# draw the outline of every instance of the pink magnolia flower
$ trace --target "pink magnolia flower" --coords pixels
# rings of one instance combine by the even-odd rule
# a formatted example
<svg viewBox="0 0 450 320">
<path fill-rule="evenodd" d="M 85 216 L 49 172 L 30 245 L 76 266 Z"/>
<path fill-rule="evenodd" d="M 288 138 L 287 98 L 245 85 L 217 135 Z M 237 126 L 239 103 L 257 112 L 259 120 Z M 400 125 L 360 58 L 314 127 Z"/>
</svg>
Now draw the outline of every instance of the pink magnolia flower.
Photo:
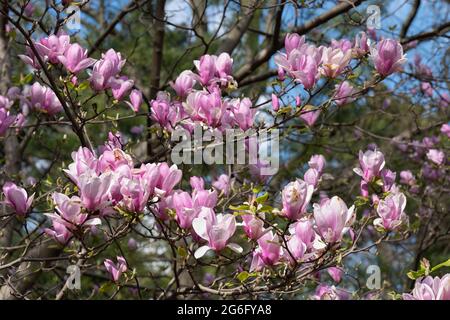
<svg viewBox="0 0 450 320">
<path fill-rule="evenodd" d="M 257 241 L 259 245 L 253 253 L 253 256 L 251 264 L 250 271 L 258 271 L 267 265 L 271 266 L 275 264 L 280 260 L 281 252 L 281 248 L 278 236 L 271 231 L 270 231 L 261 236 Z"/>
<path fill-rule="evenodd" d="M 313 168 L 310 168 L 305 172 L 304 176 L 304 180 L 307 184 L 312 186 L 315 188 L 316 188 L 319 182 L 320 178 L 320 174 L 317 170 Z"/>
<path fill-rule="evenodd" d="M 336 77 L 342 73 L 349 63 L 351 59 L 351 50 L 344 51 L 340 49 L 326 48 L 323 51 L 322 60 L 322 64 L 320 69 L 322 74 L 327 77 L 332 78 Z"/>
<path fill-rule="evenodd" d="M 340 282 L 342 277 L 343 271 L 341 268 L 337 267 L 331 267 L 327 269 L 327 271 L 331 278 L 337 283 L 339 283 Z"/>
<path fill-rule="evenodd" d="M 445 154 L 442 150 L 434 149 L 430 149 L 427 153 L 426 155 L 428 159 L 439 166 L 444 164 L 446 159 L 445 158 Z"/>
<path fill-rule="evenodd" d="M 314 125 L 318 118 L 320 114 L 320 109 L 316 109 L 313 107 L 309 105 L 308 105 L 304 107 L 300 114 L 299 118 L 303 120 L 309 127 L 312 127 Z"/>
<path fill-rule="evenodd" d="M 63 245 L 67 243 L 72 236 L 72 234 L 68 228 L 63 224 L 56 219 L 52 219 L 52 228 L 46 228 L 44 231 L 46 234 L 53 238 L 58 242 Z"/>
<path fill-rule="evenodd" d="M 213 219 L 208 219 L 201 217 L 194 219 L 192 224 L 193 228 L 197 235 L 209 243 L 197 249 L 194 255 L 196 259 L 199 259 L 210 250 L 218 252 L 227 247 L 238 253 L 242 253 L 243 249 L 238 245 L 234 243 L 228 243 L 229 239 L 235 234 L 236 224 L 235 217 L 231 214 L 219 214 L 210 216 Z"/>
<path fill-rule="evenodd" d="M 76 44 L 70 44 L 70 46 L 65 50 L 64 55 L 59 55 L 58 58 L 60 62 L 64 65 L 67 70 L 74 74 L 78 74 L 81 71 L 87 68 L 95 63 L 95 59 L 88 58 L 87 53 L 87 49 L 82 48 L 79 44 L 75 43 Z"/>
<path fill-rule="evenodd" d="M 223 193 L 226 196 L 230 193 L 231 189 L 231 180 L 229 176 L 225 174 L 221 174 L 218 178 L 217 180 L 212 183 L 212 186 Z"/>
<path fill-rule="evenodd" d="M 243 220 L 243 228 L 246 234 L 250 239 L 254 240 L 258 240 L 265 232 L 264 226 L 264 222 L 262 220 L 251 214 L 246 214 L 241 216 Z"/>
<path fill-rule="evenodd" d="M 17 56 L 26 64 L 37 70 L 41 69 L 41 66 L 38 59 L 34 53 L 34 51 L 27 44 L 27 46 L 25 50 L 25 54 L 21 54 Z M 39 53 L 40 47 L 36 47 L 36 43 L 33 43 L 38 54 L 41 58 L 42 62 L 46 63 L 46 58 L 40 51 Z"/>
<path fill-rule="evenodd" d="M 108 173 L 102 174 L 99 176 L 88 172 L 83 174 L 78 177 L 78 187 L 80 192 L 80 196 L 83 207 L 90 211 L 98 211 L 96 210 L 104 211 L 110 204 L 110 190 L 113 177 L 112 173 Z"/>
<path fill-rule="evenodd" d="M 339 49 L 345 52 L 352 49 L 353 45 L 351 41 L 350 40 L 343 38 L 345 39 L 338 40 L 332 39 L 331 44 L 331 48 L 334 49 Z"/>
<path fill-rule="evenodd" d="M 402 223 L 406 222 L 407 217 L 404 211 L 406 204 L 406 196 L 402 193 L 392 194 L 391 192 L 385 199 L 378 202 L 377 213 L 380 218 L 374 219 L 374 226 L 383 228 L 386 230 L 393 230 L 400 226 Z"/>
<path fill-rule="evenodd" d="M 25 216 L 31 208 L 32 203 L 34 199 L 34 194 L 29 197 L 25 189 L 22 188 L 11 182 L 6 182 L 3 186 L 3 192 L 5 196 L 4 204 L 12 208 L 18 216 Z"/>
<path fill-rule="evenodd" d="M 316 289 L 315 295 L 311 298 L 314 300 L 346 300 L 350 299 L 350 297 L 349 293 L 341 289 L 337 288 L 334 286 L 329 286 L 325 284 L 320 284 Z"/>
<path fill-rule="evenodd" d="M 320 175 L 321 175 L 326 164 L 326 160 L 324 156 L 319 154 L 317 155 L 313 155 L 308 162 L 309 167 L 318 171 Z"/>
<path fill-rule="evenodd" d="M 206 54 L 201 57 L 200 60 L 195 60 L 194 63 L 195 67 L 196 67 L 199 74 L 199 80 L 202 85 L 206 85 L 215 77 L 216 71 L 216 61 L 217 57 L 215 56 L 210 55 Z"/>
<path fill-rule="evenodd" d="M 450 274 L 445 274 L 442 278 L 429 276 L 422 278 L 416 279 L 415 286 L 411 294 L 403 294 L 403 300 L 450 300 Z"/>
<path fill-rule="evenodd" d="M 296 220 L 300 218 L 303 213 L 305 213 L 314 191 L 314 186 L 311 185 L 300 179 L 298 179 L 292 182 L 291 182 L 283 189 L 282 194 L 282 199 L 283 205 L 282 214 L 292 220 Z"/>
<path fill-rule="evenodd" d="M 5 135 L 7 131 L 11 124 L 13 124 L 16 119 L 16 116 L 12 115 L 10 115 L 9 111 L 3 108 L 0 108 L 0 136 L 1 136 Z"/>
<path fill-rule="evenodd" d="M 440 130 L 443 134 L 448 135 L 446 136 L 450 138 L 450 126 L 447 122 L 446 124 L 443 124 Z"/>
<path fill-rule="evenodd" d="M 29 103 L 30 103 L 32 107 L 42 112 L 47 113 L 50 115 L 53 115 L 63 110 L 62 106 L 55 93 L 48 87 L 44 86 L 37 82 L 35 82 L 29 89 L 25 94 L 29 99 Z"/>
<path fill-rule="evenodd" d="M 218 198 L 217 191 L 215 190 L 209 189 L 211 190 L 194 190 L 193 193 L 193 201 L 194 207 L 198 208 L 203 207 L 213 208 L 216 206 Z"/>
<path fill-rule="evenodd" d="M 354 168 L 353 171 L 357 174 L 362 177 L 364 181 L 369 182 L 373 178 L 379 176 L 380 172 L 384 168 L 385 162 L 384 156 L 382 152 L 375 150 L 369 150 L 363 153 L 360 149 L 359 156 L 360 168 Z"/>
<path fill-rule="evenodd" d="M 205 182 L 203 178 L 201 177 L 196 176 L 192 176 L 191 178 L 190 176 L 190 184 L 193 190 L 204 190 L 205 188 Z"/>
<path fill-rule="evenodd" d="M 378 42 L 376 46 L 370 49 L 370 56 L 373 62 L 378 73 L 383 76 L 387 76 L 395 72 L 400 71 L 402 66 L 406 61 L 406 57 L 403 53 L 403 49 L 401 44 L 395 40 L 391 39 L 385 39 Z"/>
<path fill-rule="evenodd" d="M 233 60 L 229 55 L 228 53 L 224 52 L 219 55 L 216 60 L 215 64 L 218 77 L 223 80 L 227 80 L 231 75 L 232 71 Z"/>
<path fill-rule="evenodd" d="M 294 224 L 292 225 L 290 230 L 296 237 L 300 239 L 301 242 L 305 244 L 307 248 L 311 247 L 316 237 L 316 232 L 315 232 L 313 227 L 313 223 L 311 219 L 306 217 L 303 217 Z"/>
<path fill-rule="evenodd" d="M 125 64 L 126 63 L 126 59 L 122 59 L 121 53 L 117 52 L 113 49 L 109 49 L 106 53 L 102 54 L 102 59 L 106 61 L 109 61 L 111 65 L 111 72 L 110 76 L 114 76 L 118 75 Z"/>
<path fill-rule="evenodd" d="M 176 214 L 176 219 L 180 227 L 184 229 L 189 229 L 192 225 L 192 221 L 197 217 L 198 213 L 194 208 L 194 207 L 191 195 L 187 192 L 175 192 L 170 198 L 172 206 L 175 210 Z"/>
<path fill-rule="evenodd" d="M 116 79 L 112 80 L 110 84 L 112 91 L 114 99 L 121 101 L 130 91 L 133 87 L 134 85 L 134 81 L 127 78 L 127 77 L 123 76 Z"/>
<path fill-rule="evenodd" d="M 51 35 L 47 37 L 41 38 L 35 45 L 41 56 L 43 56 L 45 61 L 47 60 L 53 64 L 57 64 L 60 62 L 58 57 L 64 54 L 70 45 L 70 36 L 63 34 L 58 35 Z"/>
<path fill-rule="evenodd" d="M 368 53 L 370 49 L 369 44 L 366 33 L 364 32 L 359 32 L 355 37 L 353 51 L 353 55 L 357 57 L 359 57 L 363 56 L 367 53 Z"/>
<path fill-rule="evenodd" d="M 9 110 L 14 103 L 14 101 L 10 100 L 9 95 L 13 93 L 9 91 L 12 89 L 9 89 L 8 92 L 8 96 L 6 96 L 0 95 L 0 109 L 4 109 Z"/>
<path fill-rule="evenodd" d="M 57 213 L 45 214 L 52 219 L 52 221 L 63 225 L 70 230 L 74 230 L 78 227 L 83 225 L 88 226 L 92 226 L 96 225 L 101 224 L 100 218 L 95 218 L 87 220 L 89 214 L 85 213 L 81 213 L 82 206 L 80 198 L 76 196 L 70 198 L 64 194 L 54 192 L 52 196 L 55 206 Z"/>
<path fill-rule="evenodd" d="M 311 219 L 304 217 L 294 224 L 290 226 L 289 230 L 292 235 L 288 241 L 287 246 L 287 250 L 283 250 L 284 256 L 288 261 L 295 262 L 292 260 L 299 261 L 297 260 L 303 261 L 307 259 L 312 256 L 316 246 L 314 245 L 317 235 L 313 228 L 313 225 Z M 310 252 L 306 251 L 310 250 Z"/>
<path fill-rule="evenodd" d="M 150 179 L 146 179 L 147 175 L 142 177 L 134 177 L 131 179 L 124 177 L 120 180 L 120 195 L 122 196 L 121 203 L 128 211 L 140 213 L 144 211 L 150 196 L 153 191 L 152 186 L 153 181 Z M 154 174 L 153 179 L 157 177 Z"/>
<path fill-rule="evenodd" d="M 290 52 L 289 56 L 280 53 L 276 55 L 274 59 L 276 64 L 280 67 L 287 71 L 296 81 L 302 84 L 306 90 L 313 88 L 319 76 L 319 63 L 315 57 L 317 49 L 311 47 L 309 50 L 313 51 L 313 54 L 309 54 L 306 52 L 295 49 Z"/>
<path fill-rule="evenodd" d="M 89 79 L 91 86 L 94 90 L 99 91 L 104 90 L 110 87 L 112 81 L 119 73 L 127 60 L 121 58 L 121 54 L 110 48 L 106 53 L 102 54 L 102 58 L 95 63 L 93 67 L 92 75 Z"/>
<path fill-rule="evenodd" d="M 110 274 L 114 282 L 118 282 L 118 281 L 123 273 L 127 271 L 127 264 L 125 258 L 121 256 L 116 257 L 117 263 L 111 262 L 113 261 L 109 259 L 105 259 L 104 264 L 106 269 Z"/>
<path fill-rule="evenodd" d="M 86 172 L 92 172 L 90 171 L 96 172 L 98 165 L 98 160 L 91 151 L 87 148 L 83 147 L 79 147 L 79 148 L 76 152 L 72 152 L 71 156 L 74 162 L 68 165 L 68 169 L 64 169 L 64 171 L 70 178 L 74 183 L 78 185 L 78 177 Z"/>
<path fill-rule="evenodd" d="M 13 87 L 9 88 L 6 94 L 7 97 L 11 100 L 15 100 L 20 98 L 22 94 L 20 88 L 16 87 Z"/>
<path fill-rule="evenodd" d="M 141 91 L 136 89 L 133 89 L 129 95 L 130 103 L 127 102 L 127 103 L 134 112 L 138 112 L 143 101 L 143 96 Z"/>
<path fill-rule="evenodd" d="M 296 33 L 288 33 L 285 38 L 285 41 L 284 41 L 286 53 L 289 54 L 295 49 L 299 49 L 305 42 L 305 36 L 301 36 Z"/>
<path fill-rule="evenodd" d="M 184 98 L 189 94 L 196 83 L 195 77 L 192 72 L 193 71 L 188 70 L 184 70 L 186 71 L 181 72 L 179 76 L 176 78 L 175 82 L 170 82 L 171 87 L 175 90 L 176 94 L 181 98 Z"/>
<path fill-rule="evenodd" d="M 416 181 L 416 180 L 413 174 L 410 170 L 405 170 L 400 172 L 400 182 L 407 185 L 415 185 Z"/>
<path fill-rule="evenodd" d="M 207 125 L 215 127 L 219 125 L 226 106 L 222 101 L 221 97 L 220 92 L 216 91 L 209 93 L 205 91 L 195 91 L 190 93 L 187 97 L 186 101 L 183 105 L 184 109 L 193 121 L 201 121 L 207 124 Z"/>
<path fill-rule="evenodd" d="M 173 128 L 178 120 L 178 112 L 176 107 L 170 102 L 170 98 L 166 93 L 162 92 L 158 92 L 156 99 L 151 101 L 150 106 L 151 104 L 151 118 L 162 126 L 170 130 L 172 128 Z"/>
<path fill-rule="evenodd" d="M 352 96 L 355 91 L 352 85 L 347 81 L 344 81 L 339 84 L 335 86 L 336 93 L 335 94 L 334 99 L 337 105 L 339 106 L 344 105 L 353 101 L 354 99 Z"/>
<path fill-rule="evenodd" d="M 119 141 L 115 140 L 109 142 L 108 146 L 105 149 L 102 154 L 98 159 L 97 166 L 97 172 L 105 172 L 114 171 L 118 168 L 123 165 L 128 165 L 129 167 L 133 165 L 133 162 L 130 156 L 121 149 L 122 144 L 119 139 Z"/>
<path fill-rule="evenodd" d="M 155 193 L 159 196 L 165 196 L 170 194 L 175 186 L 181 181 L 182 175 L 182 171 L 178 169 L 177 165 L 173 165 L 169 167 L 167 163 L 163 162 L 164 163 L 159 163 L 157 167 L 159 174 L 155 187 Z"/>
<path fill-rule="evenodd" d="M 252 108 L 252 102 L 248 97 L 243 99 L 235 99 L 231 102 L 233 117 L 235 121 L 244 132 L 253 126 L 255 112 Z"/>
<path fill-rule="evenodd" d="M 300 238 L 295 235 L 294 235 L 292 236 L 291 236 L 287 243 L 287 250 L 283 250 L 284 256 L 285 259 L 292 262 L 293 263 L 296 261 L 302 260 L 306 256 L 306 252 L 308 248 L 305 243 L 303 243 L 300 239 Z"/>
<path fill-rule="evenodd" d="M 26 118 L 24 114 L 22 113 L 20 113 L 16 115 L 15 123 L 16 131 L 17 133 L 19 129 L 23 127 L 23 126 L 26 122 Z"/>
<path fill-rule="evenodd" d="M 193 219 L 197 217 L 200 213 L 203 208 L 214 208 L 217 203 L 217 192 L 210 190 L 194 190 L 192 196 L 187 192 L 176 192 L 172 195 L 170 200 L 172 205 L 176 212 L 176 219 L 181 228 L 188 229 L 191 227 Z"/>
<path fill-rule="evenodd" d="M 388 169 L 383 169 L 380 174 L 383 182 L 383 192 L 388 192 L 394 186 L 396 177 L 396 173 Z"/>
<path fill-rule="evenodd" d="M 366 197 L 370 196 L 369 195 L 369 185 L 367 181 L 363 180 L 361 180 L 360 183 L 360 190 L 361 196 Z"/>
<path fill-rule="evenodd" d="M 353 206 L 348 209 L 346 205 L 342 199 L 336 196 L 335 196 L 330 199 L 326 199 L 319 204 L 313 204 L 315 221 L 319 233 L 327 243 L 333 243 L 340 242 L 343 236 L 349 229 L 355 219 L 354 206 Z"/>
<path fill-rule="evenodd" d="M 275 112 L 277 112 L 279 109 L 279 101 L 278 97 L 274 94 L 272 93 L 271 97 L 272 103 L 272 107 Z"/>
</svg>

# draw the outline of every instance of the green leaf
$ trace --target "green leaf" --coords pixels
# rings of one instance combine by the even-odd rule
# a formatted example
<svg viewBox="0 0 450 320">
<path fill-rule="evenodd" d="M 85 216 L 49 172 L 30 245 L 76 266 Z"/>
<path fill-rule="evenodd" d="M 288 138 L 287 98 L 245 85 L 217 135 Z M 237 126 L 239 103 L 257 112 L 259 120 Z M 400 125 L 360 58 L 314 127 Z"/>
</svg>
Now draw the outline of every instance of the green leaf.
<svg viewBox="0 0 450 320">
<path fill-rule="evenodd" d="M 247 271 L 243 271 L 237 275 L 237 279 L 241 282 L 245 282 L 249 277 L 250 275 Z"/>
<path fill-rule="evenodd" d="M 273 207 L 268 205 L 263 205 L 262 207 L 258 208 L 258 211 L 261 212 L 267 212 L 271 213 L 273 211 Z"/>
<path fill-rule="evenodd" d="M 269 196 L 267 192 L 262 195 L 256 198 L 256 202 L 259 204 L 261 204 L 265 202 L 268 198 L 268 196 Z"/>
<path fill-rule="evenodd" d="M 82 82 L 77 88 L 78 93 L 79 92 L 84 90 L 88 88 L 89 86 L 89 82 L 87 81 Z"/>
<path fill-rule="evenodd" d="M 421 271 L 409 271 L 407 274 L 408 278 L 413 279 L 411 280 L 415 280 L 420 277 L 424 275 L 424 271 L 420 270 Z"/>
<path fill-rule="evenodd" d="M 257 186 L 253 188 L 252 191 L 254 194 L 259 194 L 257 193 L 261 192 L 262 189 L 261 186 Z"/>
<path fill-rule="evenodd" d="M 33 73 L 30 73 L 28 74 L 24 77 L 21 79 L 21 84 L 23 85 L 27 84 L 31 82 L 33 78 Z"/>
<path fill-rule="evenodd" d="M 241 205 L 237 206 L 231 205 L 229 207 L 230 210 L 238 211 L 242 211 L 249 210 L 249 205 Z"/>
<path fill-rule="evenodd" d="M 443 267 L 450 267 L 450 259 L 448 259 L 448 260 L 437 265 L 432 268 L 431 267 L 431 272 L 433 272 Z"/>
</svg>

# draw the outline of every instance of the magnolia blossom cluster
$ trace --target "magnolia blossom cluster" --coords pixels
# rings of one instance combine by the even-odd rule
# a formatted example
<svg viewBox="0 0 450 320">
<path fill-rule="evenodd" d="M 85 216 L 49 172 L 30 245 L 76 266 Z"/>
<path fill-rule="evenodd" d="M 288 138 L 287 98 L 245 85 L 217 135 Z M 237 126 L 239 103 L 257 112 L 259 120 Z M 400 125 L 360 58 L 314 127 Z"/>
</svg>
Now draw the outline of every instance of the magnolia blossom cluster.
<svg viewBox="0 0 450 320">
<path fill-rule="evenodd" d="M 128 104 L 136 113 L 142 103 L 142 93 L 138 90 L 132 90 L 135 82 L 120 74 L 122 68 L 127 61 L 120 56 L 122 55 L 111 48 L 97 60 L 89 57 L 87 49 L 83 48 L 79 43 L 71 43 L 70 35 L 62 34 L 52 35 L 42 38 L 38 41 L 34 41 L 27 46 L 25 54 L 19 56 L 25 63 L 36 69 L 41 69 L 42 65 L 37 57 L 39 57 L 42 63 L 49 63 L 56 66 L 61 65 L 70 75 L 70 79 L 75 86 L 78 82 L 78 78 L 83 71 L 88 70 L 89 75 L 88 80 L 92 89 L 98 92 L 110 89 L 115 100 L 122 101 L 127 95 L 129 98 Z M 59 109 L 54 106 L 52 108 L 46 107 L 41 103 L 42 107 L 49 113 L 54 113 L 61 110 L 60 104 Z M 47 97 L 43 101 L 48 102 L 51 97 Z M 87 69 L 92 67 L 92 71 Z"/>
<path fill-rule="evenodd" d="M 138 112 L 143 100 L 142 92 L 134 88 L 134 81 L 120 74 L 126 60 L 122 58 L 120 53 L 110 49 L 98 60 L 88 57 L 87 49 L 83 48 L 79 43 L 70 43 L 70 36 L 63 34 L 50 35 L 28 44 L 26 48 L 26 54 L 19 55 L 20 59 L 34 69 L 39 70 L 48 63 L 55 66 L 61 66 L 70 76 L 70 80 L 75 86 L 79 81 L 82 71 L 87 70 L 89 75 L 88 80 L 92 89 L 97 92 L 110 90 L 115 100 L 121 101 L 128 96 L 128 101 L 124 101 L 134 112 Z M 34 110 L 52 116 L 60 113 L 63 109 L 60 99 L 50 87 L 36 82 L 31 85 L 25 85 L 22 90 L 17 87 L 11 87 L 5 96 L 0 95 L 0 136 L 4 136 L 11 124 L 18 128 L 23 126 L 30 111 Z M 20 111 L 14 114 L 11 108 L 17 101 Z"/>
<path fill-rule="evenodd" d="M 289 34 L 285 37 L 285 52 L 279 52 L 274 58 L 278 68 L 278 74 L 281 81 L 287 75 L 303 86 L 305 90 L 311 90 L 322 76 L 329 79 L 334 79 L 346 73 L 349 69 L 352 58 L 359 59 L 369 54 L 377 72 L 384 77 L 401 70 L 402 66 L 406 61 L 402 46 L 397 41 L 390 39 L 384 39 L 372 46 L 365 33 L 362 32 L 355 37 L 353 42 L 347 39 L 343 39 L 338 41 L 333 39 L 330 46 L 316 46 L 305 41 L 305 36 L 301 36 L 295 33 Z M 337 105 L 343 105 L 352 101 L 352 96 L 356 92 L 351 83 L 347 81 L 343 81 L 335 86 L 335 93 L 333 99 Z"/>
<path fill-rule="evenodd" d="M 227 192 L 229 179 L 222 176 L 217 181 L 213 182 L 214 188 L 208 189 L 205 188 L 205 181 L 200 177 L 192 176 L 190 180 L 192 191 L 190 192 L 179 190 L 175 190 L 173 194 L 166 198 L 164 205 L 161 206 L 167 209 L 175 211 L 175 219 L 179 227 L 192 235 L 193 240 L 203 245 L 198 248 L 195 253 L 197 260 L 210 250 L 219 252 L 227 247 L 238 253 L 242 253 L 242 249 L 238 244 L 228 242 L 236 230 L 236 218 L 231 214 L 216 213 L 214 209 L 218 201 L 218 192 Z M 161 219 L 168 219 L 167 215 L 162 215 Z"/>
<path fill-rule="evenodd" d="M 52 89 L 37 82 L 32 85 L 25 85 L 22 90 L 17 87 L 10 87 L 5 96 L 0 95 L 0 136 L 5 135 L 7 129 L 13 124 L 16 128 L 21 128 L 26 122 L 26 117 L 29 115 L 30 111 L 35 111 L 52 116 L 59 113 L 63 110 L 61 103 Z M 19 112 L 14 115 L 13 106 L 17 104 Z"/>
<path fill-rule="evenodd" d="M 266 266 L 271 266 L 279 262 L 284 261 L 293 264 L 315 258 L 326 248 L 327 244 L 335 244 L 340 242 L 342 238 L 350 229 L 355 217 L 354 212 L 354 206 L 348 208 L 342 199 L 336 196 L 330 198 L 323 198 L 320 202 L 313 205 L 313 213 L 307 213 L 313 192 L 317 187 L 326 163 L 325 158 L 321 155 L 314 155 L 308 163 L 310 168 L 304 173 L 304 180 L 298 179 L 290 183 L 283 189 L 281 194 L 283 207 L 280 214 L 293 222 L 289 229 L 289 233 L 284 240 L 272 230 L 264 228 L 262 223 L 257 223 L 257 217 L 243 219 L 247 235 L 251 238 L 257 238 L 258 245 L 253 254 L 251 270 L 260 270 Z M 286 240 L 287 246 L 282 245 Z"/>
<path fill-rule="evenodd" d="M 359 159 L 360 167 L 354 168 L 354 172 L 361 177 L 361 195 L 368 198 L 372 190 L 376 191 L 372 195 L 372 202 L 376 205 L 378 217 L 374 221 L 374 225 L 379 228 L 390 231 L 397 229 L 401 225 L 407 223 L 408 218 L 404 211 L 406 204 L 406 197 L 395 184 L 396 177 L 396 173 L 386 168 L 384 154 L 375 148 L 372 150 L 368 150 L 365 152 L 359 151 Z M 382 199 L 379 197 L 384 193 L 389 193 Z M 376 189 L 377 186 L 382 188 L 378 193 Z"/>
<path fill-rule="evenodd" d="M 233 61 L 227 53 L 223 53 L 218 56 L 212 55 L 204 55 L 199 60 L 193 61 L 197 71 L 184 70 L 171 85 L 176 94 L 175 100 L 171 98 L 170 94 L 166 92 L 159 92 L 156 99 L 151 102 L 151 116 L 153 120 L 166 129 L 170 131 L 179 126 L 187 130 L 191 131 L 196 123 L 221 130 L 237 127 L 245 131 L 252 127 L 255 113 L 250 98 L 241 98 L 226 99 L 222 98 L 225 89 L 236 87 L 236 83 L 231 74 Z"/>
<path fill-rule="evenodd" d="M 408 144 L 401 141 L 396 141 L 396 147 L 406 154 L 412 162 L 420 165 L 421 169 L 417 175 L 425 180 L 427 184 L 434 183 L 446 178 L 446 166 L 448 163 L 448 157 L 446 151 L 442 146 L 445 141 L 450 135 L 450 126 L 446 123 L 440 127 L 440 135 L 431 135 L 423 137 L 421 140 L 414 140 Z M 413 178 L 405 179 L 404 178 L 402 183 L 409 186 L 414 194 L 418 192 L 419 188 L 417 177 Z"/>
<path fill-rule="evenodd" d="M 139 167 L 135 168 L 131 157 L 122 150 L 117 142 L 117 137 L 110 133 L 110 141 L 105 146 L 101 154 L 98 158 L 89 149 L 80 147 L 78 151 L 72 153 L 73 162 L 64 171 L 77 187 L 78 194 L 70 197 L 60 193 L 54 193 L 52 197 L 55 204 L 55 213 L 48 214 L 54 226 L 45 231 L 61 243 L 66 243 L 74 233 L 87 226 L 101 224 L 101 218 L 117 213 L 117 208 L 132 213 L 141 213 L 145 211 L 149 202 L 157 202 L 171 195 L 175 186 L 181 181 L 182 172 L 174 165 L 169 167 L 167 163 L 159 163 L 143 164 Z"/>
</svg>

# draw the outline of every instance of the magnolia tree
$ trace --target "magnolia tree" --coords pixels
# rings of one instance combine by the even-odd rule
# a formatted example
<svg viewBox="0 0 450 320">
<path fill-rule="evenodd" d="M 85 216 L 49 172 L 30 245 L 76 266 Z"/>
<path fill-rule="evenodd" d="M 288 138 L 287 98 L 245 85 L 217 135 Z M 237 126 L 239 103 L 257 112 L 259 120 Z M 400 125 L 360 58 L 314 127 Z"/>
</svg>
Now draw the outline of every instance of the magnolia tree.
<svg viewBox="0 0 450 320">
<path fill-rule="evenodd" d="M 180 298 L 294 299 L 450 299 L 449 250 L 449 196 L 448 155 L 450 131 L 448 113 L 448 3 L 408 1 L 402 4 L 358 1 L 218 1 L 130 1 L 3 1 L 0 7 L 0 140 L 1 144 L 0 293 L 1 299 L 166 299 Z M 433 21 L 421 22 L 432 12 Z"/>
</svg>

